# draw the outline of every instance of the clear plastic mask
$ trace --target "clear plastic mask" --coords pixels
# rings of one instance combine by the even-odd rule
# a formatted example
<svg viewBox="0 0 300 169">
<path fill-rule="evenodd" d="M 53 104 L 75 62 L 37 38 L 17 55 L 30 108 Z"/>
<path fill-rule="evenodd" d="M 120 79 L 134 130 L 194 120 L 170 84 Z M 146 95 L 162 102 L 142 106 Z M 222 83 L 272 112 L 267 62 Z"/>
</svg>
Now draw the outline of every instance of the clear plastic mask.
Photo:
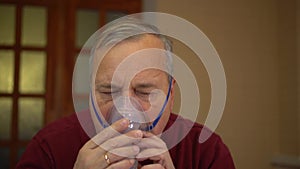
<svg viewBox="0 0 300 169">
<path fill-rule="evenodd" d="M 111 124 L 123 118 L 129 119 L 129 123 L 128 128 L 125 132 L 125 133 L 131 130 L 135 130 L 140 129 L 138 130 L 148 131 L 150 127 L 150 123 L 149 118 L 141 105 L 135 98 L 126 96 L 120 96 L 114 100 L 114 105 L 108 115 L 107 120 L 108 123 Z"/>
</svg>

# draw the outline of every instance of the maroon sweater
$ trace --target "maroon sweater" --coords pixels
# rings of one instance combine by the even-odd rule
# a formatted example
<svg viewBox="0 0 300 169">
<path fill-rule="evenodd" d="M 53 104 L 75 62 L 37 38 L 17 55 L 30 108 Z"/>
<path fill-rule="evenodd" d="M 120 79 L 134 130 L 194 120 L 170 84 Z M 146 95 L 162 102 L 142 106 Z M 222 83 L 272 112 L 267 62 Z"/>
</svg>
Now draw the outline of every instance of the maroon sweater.
<svg viewBox="0 0 300 169">
<path fill-rule="evenodd" d="M 43 129 L 34 137 L 27 147 L 23 155 L 16 168 L 19 169 L 23 168 L 30 169 L 72 169 L 77 157 L 77 155 L 81 147 L 90 139 L 81 126 L 77 118 L 76 113 L 70 116 L 57 121 L 49 125 Z M 179 117 L 179 123 L 176 122 L 175 132 L 172 132 L 172 138 L 165 138 L 167 143 L 173 140 L 189 129 L 185 126 L 193 125 L 188 134 L 175 146 L 169 150 L 176 169 L 235 169 L 232 158 L 228 149 L 219 136 L 213 133 L 207 141 L 201 144 L 198 142 L 198 138 L 201 131 L 205 129 L 202 125 L 194 124 L 188 120 Z M 172 125 L 178 116 L 174 114 L 171 114 L 166 129 Z"/>
</svg>

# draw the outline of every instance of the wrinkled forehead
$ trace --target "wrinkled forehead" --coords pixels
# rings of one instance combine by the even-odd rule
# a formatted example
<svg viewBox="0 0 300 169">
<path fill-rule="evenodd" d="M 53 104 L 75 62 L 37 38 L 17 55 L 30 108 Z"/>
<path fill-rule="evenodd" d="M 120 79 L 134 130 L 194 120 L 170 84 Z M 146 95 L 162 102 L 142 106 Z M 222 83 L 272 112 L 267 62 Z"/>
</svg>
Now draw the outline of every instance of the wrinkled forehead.
<svg viewBox="0 0 300 169">
<path fill-rule="evenodd" d="M 150 49 L 143 49 L 130 54 L 121 56 L 107 55 L 103 58 L 96 69 L 96 78 L 100 78 L 103 76 L 108 76 L 111 80 L 113 77 L 122 78 L 132 78 L 140 74 L 146 75 L 155 73 L 160 72 L 167 72 L 167 64 L 165 55 L 164 50 L 154 48 Z"/>
<path fill-rule="evenodd" d="M 124 43 L 111 48 L 103 48 L 95 52 L 96 56 L 93 65 L 93 71 L 98 77 L 102 75 L 109 76 L 122 76 L 131 77 L 136 75 L 141 72 L 145 72 L 147 70 L 155 70 L 153 69 L 159 70 L 163 72 L 169 73 L 167 69 L 167 53 L 164 49 L 162 44 L 157 42 L 143 42 L 143 44 L 139 41 L 135 42 Z"/>
</svg>

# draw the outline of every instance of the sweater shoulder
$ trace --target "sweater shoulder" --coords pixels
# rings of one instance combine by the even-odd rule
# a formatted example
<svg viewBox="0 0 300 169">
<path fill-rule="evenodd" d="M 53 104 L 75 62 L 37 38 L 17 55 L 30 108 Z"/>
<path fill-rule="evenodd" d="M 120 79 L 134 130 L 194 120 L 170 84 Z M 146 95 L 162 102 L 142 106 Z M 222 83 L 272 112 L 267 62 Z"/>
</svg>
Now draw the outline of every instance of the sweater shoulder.
<svg viewBox="0 0 300 169">
<path fill-rule="evenodd" d="M 207 127 L 203 125 L 196 122 L 194 122 L 188 119 L 182 117 L 178 115 L 172 113 L 171 115 L 170 115 L 168 128 L 175 124 L 175 125 L 181 132 L 183 131 L 187 131 L 189 135 L 193 135 L 195 137 L 199 137 L 201 132 L 203 135 L 212 137 L 215 139 L 220 139 L 220 136 L 211 130 Z"/>
<path fill-rule="evenodd" d="M 80 131 L 80 125 L 76 115 L 76 113 L 73 114 L 62 118 L 50 123 L 40 130 L 33 138 L 34 139 L 38 141 L 41 141 L 45 139 L 60 138 L 66 137 L 70 134 L 74 135 L 76 133 L 80 133 L 78 132 L 73 132 L 76 131 Z"/>
</svg>

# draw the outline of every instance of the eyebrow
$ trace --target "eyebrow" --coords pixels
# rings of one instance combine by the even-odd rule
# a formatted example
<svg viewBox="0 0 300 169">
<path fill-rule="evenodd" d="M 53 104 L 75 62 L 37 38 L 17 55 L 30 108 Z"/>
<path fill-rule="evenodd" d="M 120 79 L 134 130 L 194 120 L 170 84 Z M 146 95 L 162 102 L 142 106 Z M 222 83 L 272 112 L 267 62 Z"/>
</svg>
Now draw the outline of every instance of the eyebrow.
<svg viewBox="0 0 300 169">
<path fill-rule="evenodd" d="M 139 83 L 135 85 L 134 84 L 134 88 L 156 88 L 158 87 L 154 84 L 152 83 Z"/>
<path fill-rule="evenodd" d="M 96 84 L 96 90 L 103 89 L 116 89 L 121 88 L 117 86 L 109 83 L 103 83 L 101 84 Z"/>
<path fill-rule="evenodd" d="M 122 88 L 122 87 L 108 83 L 103 83 L 101 84 L 96 84 L 96 90 L 104 89 L 108 89 L 112 90 Z M 155 84 L 151 83 L 138 83 L 134 85 L 134 88 L 140 89 L 153 88 L 157 88 L 157 86 Z"/>
</svg>

